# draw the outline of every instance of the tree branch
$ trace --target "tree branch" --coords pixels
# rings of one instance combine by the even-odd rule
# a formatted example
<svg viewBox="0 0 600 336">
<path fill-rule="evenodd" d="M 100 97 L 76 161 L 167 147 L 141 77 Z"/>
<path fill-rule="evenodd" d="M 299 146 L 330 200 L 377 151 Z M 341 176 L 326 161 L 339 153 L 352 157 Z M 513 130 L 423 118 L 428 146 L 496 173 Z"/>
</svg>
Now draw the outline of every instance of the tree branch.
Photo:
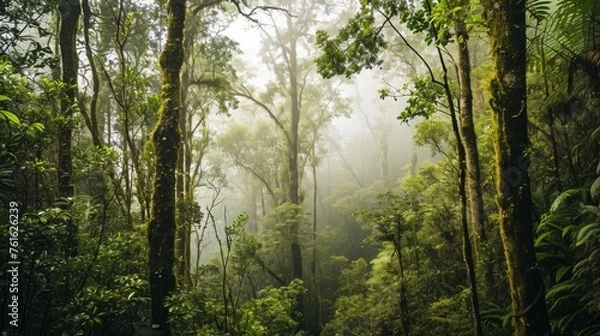
<svg viewBox="0 0 600 336">
<path fill-rule="evenodd" d="M 248 90 L 243 86 L 241 86 L 245 92 L 234 90 L 234 95 L 237 96 L 243 97 L 253 102 L 267 112 L 267 113 L 284 135 L 288 144 L 292 143 L 291 142 L 291 138 L 287 130 L 282 123 L 273 112 L 273 111 L 262 102 L 258 100 L 250 94 Z"/>
</svg>

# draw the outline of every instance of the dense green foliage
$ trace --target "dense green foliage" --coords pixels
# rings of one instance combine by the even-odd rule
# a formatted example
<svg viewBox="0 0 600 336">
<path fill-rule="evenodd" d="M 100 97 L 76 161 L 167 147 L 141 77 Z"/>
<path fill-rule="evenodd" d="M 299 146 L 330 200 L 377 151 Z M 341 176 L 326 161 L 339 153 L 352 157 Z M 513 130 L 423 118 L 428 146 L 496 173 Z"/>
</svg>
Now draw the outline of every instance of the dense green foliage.
<svg viewBox="0 0 600 336">
<path fill-rule="evenodd" d="M 499 223 L 496 183 L 509 194 L 519 187 L 521 173 L 527 169 L 530 180 L 535 249 L 553 335 L 600 335 L 600 7 L 595 0 L 527 0 L 527 62 L 528 156 L 511 168 L 508 181 L 496 181 L 495 138 L 490 98 L 494 97 L 493 68 L 483 10 L 478 1 L 438 0 L 362 0 L 332 4 L 325 1 L 187 1 L 182 60 L 177 161 L 173 160 L 176 204 L 174 245 L 176 290 L 165 299 L 171 335 L 239 336 L 312 335 L 472 335 L 479 317 L 483 335 L 512 335 L 519 315 L 511 311 L 511 298 Z M 14 1 L 0 4 L 0 258 L 0 331 L 10 335 L 152 335 L 148 231 L 150 220 L 157 148 L 152 137 L 159 115 L 161 85 L 158 58 L 166 37 L 167 3 L 120 0 L 81 2 L 82 15 L 77 33 L 78 82 L 70 87 L 60 81 L 58 28 L 60 3 L 52 1 Z M 459 80 L 458 43 L 468 43 L 471 59 L 472 103 L 481 174 L 480 181 L 487 239 L 480 241 L 469 221 L 470 241 L 478 245 L 472 256 L 481 313 L 475 314 L 462 223 L 460 140 L 456 133 L 462 95 Z M 71 132 L 71 196 L 62 197 L 59 188 L 60 134 L 66 129 Z M 251 37 L 259 40 L 259 59 L 248 51 L 242 29 L 252 29 Z M 60 112 L 73 88 L 77 95 L 68 107 L 70 116 Z M 355 134 L 346 119 L 352 114 L 362 123 Z M 412 140 L 405 134 L 393 127 L 410 124 Z M 18 293 L 18 318 L 10 316 Z M 10 286 L 18 280 L 17 294 Z"/>
</svg>

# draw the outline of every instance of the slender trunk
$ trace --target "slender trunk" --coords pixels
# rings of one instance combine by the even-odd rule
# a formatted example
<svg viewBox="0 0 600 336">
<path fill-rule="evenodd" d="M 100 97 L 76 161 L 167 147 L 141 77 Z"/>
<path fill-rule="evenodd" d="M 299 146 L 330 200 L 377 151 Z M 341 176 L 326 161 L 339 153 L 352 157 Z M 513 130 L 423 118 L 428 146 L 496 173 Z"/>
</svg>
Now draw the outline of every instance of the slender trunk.
<svg viewBox="0 0 600 336">
<path fill-rule="evenodd" d="M 407 293 L 405 281 L 404 276 L 404 270 L 402 254 L 401 245 L 401 238 L 398 234 L 398 237 L 393 240 L 394 246 L 398 260 L 400 276 L 399 304 L 399 310 L 401 318 L 402 324 L 402 331 L 405 336 L 410 336 L 410 319 L 408 302 L 407 297 Z M 401 217 L 398 217 L 397 220 L 399 226 L 401 222 Z M 401 230 L 398 228 L 398 232 Z"/>
<path fill-rule="evenodd" d="M 554 166 L 552 170 L 555 179 L 557 184 L 556 187 L 557 190 L 563 190 L 562 186 L 560 174 L 560 161 L 558 152 L 558 148 L 556 139 L 554 121 L 554 112 L 555 106 L 550 106 L 547 111 L 548 115 L 549 139 L 551 143 L 553 156 L 553 162 Z M 546 68 L 547 61 L 546 59 L 545 52 L 544 43 L 542 42 L 539 49 L 541 56 L 542 71 L 544 78 L 545 99 L 548 99 L 550 96 L 550 92 L 548 76 L 548 72 Z"/>
<path fill-rule="evenodd" d="M 182 71 L 181 78 L 181 97 L 179 117 L 179 126 L 182 138 L 181 140 L 182 144 L 179 149 L 177 164 L 176 193 L 179 202 L 187 202 L 186 193 L 185 177 L 187 173 L 185 167 L 186 144 L 188 140 L 187 133 L 187 118 L 186 114 L 187 106 L 187 89 L 189 86 L 189 71 L 187 68 Z M 187 247 L 189 246 L 190 230 L 190 224 L 188 218 L 182 215 L 181 208 L 177 217 L 177 231 L 176 246 L 177 272 L 178 276 L 186 279 L 187 283 L 191 284 L 189 277 L 190 263 L 189 256 L 187 256 Z"/>
<path fill-rule="evenodd" d="M 389 168 L 389 150 L 388 141 L 389 133 L 386 126 L 382 125 L 385 129 L 381 132 L 379 141 L 380 157 L 380 170 L 384 187 L 389 190 L 391 183 Z"/>
<path fill-rule="evenodd" d="M 555 130 L 554 122 L 553 107 L 548 108 L 548 120 L 550 139 L 549 139 L 551 143 L 553 156 L 553 160 L 554 166 L 552 170 L 557 184 L 557 190 L 562 190 L 562 186 L 560 174 L 560 161 L 557 144 Z"/>
<path fill-rule="evenodd" d="M 570 145 L 569 136 L 569 132 L 566 126 L 566 122 L 561 122 L 562 126 L 563 135 L 566 151 L 565 151 L 567 158 L 568 168 L 571 178 L 573 184 L 573 188 L 579 188 L 580 185 L 578 175 L 575 168 L 574 160 L 572 152 L 569 148 L 574 148 Z"/>
<path fill-rule="evenodd" d="M 61 62 L 61 80 L 66 86 L 64 94 L 60 102 L 60 109 L 65 121 L 60 127 L 58 138 L 58 145 L 59 149 L 58 158 L 58 186 L 59 196 L 63 198 L 71 198 L 74 194 L 74 190 L 71 179 L 72 175 L 72 164 L 71 149 L 73 122 L 72 120 L 73 111 L 73 107 L 76 103 L 77 87 L 77 78 L 78 60 L 76 48 L 76 37 L 79 18 L 81 10 L 79 0 L 62 3 L 60 7 L 61 17 L 61 21 L 59 35 L 59 39 Z M 76 225 L 70 220 L 67 226 L 68 241 L 67 256 L 72 257 L 78 255 L 77 229 Z"/>
<path fill-rule="evenodd" d="M 248 201 L 247 199 L 249 209 L 248 228 L 249 232 L 254 235 L 258 234 L 258 210 L 257 201 L 258 197 L 257 192 L 257 187 L 251 187 L 248 196 Z"/>
<path fill-rule="evenodd" d="M 477 336 L 483 335 L 480 315 L 479 300 L 472 248 L 469 231 L 467 212 L 467 194 L 466 187 L 467 171 L 465 145 L 461 136 L 458 122 L 456 109 L 448 78 L 448 72 L 442 52 L 439 47 L 437 51 L 439 60 L 443 70 L 443 79 L 442 84 L 447 101 L 450 115 L 453 132 L 456 140 L 459 168 L 459 191 L 461 203 L 461 226 L 463 259 L 466 267 L 468 283 L 471 288 L 471 310 L 473 322 L 473 334 Z M 432 32 L 434 36 L 438 36 L 436 27 L 432 26 Z M 429 11 L 431 12 L 431 7 L 427 1 Z"/>
<path fill-rule="evenodd" d="M 312 161 L 313 161 L 311 165 L 313 178 L 313 196 L 312 213 L 313 217 L 312 222 L 313 222 L 312 233 L 312 259 L 311 264 L 312 282 L 314 313 L 314 334 L 317 335 L 320 333 L 319 323 L 320 319 L 320 300 L 317 288 L 318 284 L 317 277 L 317 219 L 318 221 L 317 204 L 318 189 L 317 178 L 317 166 L 313 145 Z"/>
<path fill-rule="evenodd" d="M 91 11 L 89 3 L 89 0 L 82 0 L 82 4 L 84 36 L 86 56 L 88 60 L 90 67 L 92 79 L 92 96 L 90 101 L 89 114 L 89 119 L 85 113 L 82 113 L 92 137 L 92 143 L 98 147 L 104 146 L 104 142 L 102 138 L 99 130 L 97 114 L 97 105 L 100 85 L 99 78 L 90 43 L 89 32 L 91 29 Z"/>
<path fill-rule="evenodd" d="M 148 225 L 150 289 L 151 303 L 151 326 L 163 335 L 170 336 L 171 332 L 168 324 L 169 316 L 168 310 L 165 306 L 165 299 L 176 289 L 175 276 L 173 270 L 174 263 L 175 225 L 176 202 L 175 195 L 175 180 L 177 159 L 181 138 L 179 126 L 180 92 L 180 72 L 183 61 L 183 32 L 185 17 L 185 0 L 169 0 L 167 7 L 168 16 L 167 27 L 167 40 L 159 57 L 162 79 L 162 84 L 160 116 L 153 134 L 153 140 L 156 158 L 155 165 L 154 189 L 152 194 L 151 217 Z"/>
<path fill-rule="evenodd" d="M 467 216 L 467 194 L 466 187 L 467 179 L 466 156 L 463 142 L 460 136 L 458 123 L 455 110 L 452 103 L 450 103 L 451 117 L 453 130 L 457 141 L 459 168 L 459 191 L 461 203 L 461 226 L 462 244 L 463 258 L 467 272 L 467 276 L 472 293 L 471 294 L 472 317 L 474 326 L 473 331 L 474 335 L 479 336 L 483 335 L 480 315 L 479 298 L 475 273 L 475 265 L 473 255 L 473 248 L 472 248 Z M 449 90 L 449 86 L 446 75 L 444 75 L 444 81 L 447 96 L 451 97 Z"/>
<path fill-rule="evenodd" d="M 298 163 L 299 141 L 300 103 L 297 74 L 297 52 L 296 54 L 297 41 L 294 37 L 290 42 L 289 60 L 290 66 L 289 70 L 290 80 L 291 110 L 290 145 L 289 152 L 289 201 L 294 204 L 301 205 L 299 190 L 299 167 Z M 303 273 L 303 264 L 301 248 L 299 242 L 298 232 L 299 230 L 298 223 L 294 223 L 292 228 L 291 253 L 292 260 L 293 278 L 304 280 Z M 296 298 L 295 317 L 300 330 L 305 330 L 304 295 L 299 293 Z M 291 18 L 288 17 L 288 26 L 291 26 Z"/>
<path fill-rule="evenodd" d="M 289 193 L 288 197 L 290 202 L 298 205 L 300 204 L 299 189 L 298 152 L 299 152 L 299 133 L 300 111 L 297 72 L 296 42 L 292 40 L 290 50 L 290 84 L 291 106 L 291 132 L 290 130 L 291 141 L 289 151 L 289 164 L 288 168 L 289 172 Z"/>
<path fill-rule="evenodd" d="M 483 195 L 481 185 L 479 156 L 473 116 L 473 101 L 470 76 L 471 74 L 471 66 L 467 41 L 467 29 L 465 23 L 459 21 L 455 23 L 458 45 L 458 59 L 459 61 L 458 72 L 460 87 L 460 131 L 465 149 L 466 169 L 467 186 L 472 227 L 474 232 L 473 245 L 476 257 L 480 257 L 480 242 L 485 242 L 486 238 L 485 225 L 485 214 L 483 200 Z"/>
<path fill-rule="evenodd" d="M 530 183 L 527 169 L 528 159 L 527 150 L 529 141 L 528 132 L 526 94 L 526 0 L 487 0 L 483 2 L 495 69 L 495 75 L 491 83 L 492 95 L 491 102 L 495 132 L 496 182 L 500 230 L 507 266 L 513 315 L 516 317 L 514 334 L 518 336 L 550 335 L 550 327 L 545 299 L 545 289 L 536 258 L 533 239 L 532 206 Z"/>
<path fill-rule="evenodd" d="M 123 139 L 122 149 L 123 147 L 124 149 L 122 156 L 122 160 L 123 172 L 125 188 L 125 206 L 126 228 L 133 228 L 132 207 L 133 200 L 132 181 L 132 177 L 130 164 L 131 160 L 130 158 L 131 152 L 127 150 L 127 144 L 125 140 L 126 136 Z M 128 133 L 127 126 L 124 131 Z M 124 124 L 127 125 L 127 123 Z"/>
</svg>

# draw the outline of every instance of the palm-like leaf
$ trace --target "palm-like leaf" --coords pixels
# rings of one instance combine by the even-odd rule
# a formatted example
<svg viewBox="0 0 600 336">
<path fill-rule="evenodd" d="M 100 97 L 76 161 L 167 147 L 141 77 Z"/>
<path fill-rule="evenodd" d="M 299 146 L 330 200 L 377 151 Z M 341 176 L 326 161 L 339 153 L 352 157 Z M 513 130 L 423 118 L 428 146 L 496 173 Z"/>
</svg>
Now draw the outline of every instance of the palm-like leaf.
<svg viewBox="0 0 600 336">
<path fill-rule="evenodd" d="M 600 41 L 600 29 L 598 28 L 600 20 L 600 4 L 595 0 L 562 0 L 558 2 L 557 9 L 549 23 L 549 27 L 546 40 L 549 47 L 555 51 L 571 58 L 588 50 L 596 50 Z"/>
<path fill-rule="evenodd" d="M 590 188 L 581 188 L 566 191 L 559 195 L 553 203 L 551 209 L 543 218 L 538 228 L 538 237 L 536 245 L 540 262 L 551 275 L 550 279 L 551 283 L 547 291 L 547 299 L 554 331 L 562 335 L 577 335 L 581 336 L 592 335 L 600 329 L 600 293 L 596 290 L 600 284 L 600 208 L 596 205 L 584 204 L 589 200 L 588 193 Z"/>
</svg>

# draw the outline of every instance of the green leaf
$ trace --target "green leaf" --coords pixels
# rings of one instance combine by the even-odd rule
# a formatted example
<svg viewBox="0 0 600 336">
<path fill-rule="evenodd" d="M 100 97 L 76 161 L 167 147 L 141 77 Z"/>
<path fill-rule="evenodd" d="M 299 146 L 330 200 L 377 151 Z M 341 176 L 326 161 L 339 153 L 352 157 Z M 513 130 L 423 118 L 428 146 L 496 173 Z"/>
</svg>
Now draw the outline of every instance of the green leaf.
<svg viewBox="0 0 600 336">
<path fill-rule="evenodd" d="M 600 195 L 600 177 L 598 177 L 591 186 L 590 189 L 590 194 L 592 198 L 592 199 L 596 200 Z"/>
<path fill-rule="evenodd" d="M 581 189 L 571 189 L 564 192 L 557 197 L 552 204 L 549 212 L 553 212 L 564 206 L 570 206 L 570 203 L 567 203 L 577 196 L 581 191 Z"/>
<path fill-rule="evenodd" d="M 0 117 L 1 117 L 5 120 L 7 120 L 12 123 L 18 125 L 20 124 L 19 118 L 13 113 L 9 111 L 4 110 L 0 110 Z M 1 96 L 0 98 L 1 100 Z"/>
<path fill-rule="evenodd" d="M 597 224 L 599 223 L 593 223 L 585 226 L 580 230 L 577 236 L 577 241 L 576 246 L 579 246 L 584 244 L 590 241 L 600 233 L 600 225 Z"/>
<path fill-rule="evenodd" d="M 571 266 L 561 266 L 557 271 L 555 275 L 555 280 L 556 282 L 560 282 L 564 276 L 571 268 Z"/>
<path fill-rule="evenodd" d="M 543 241 L 547 238 L 546 237 L 553 233 L 552 231 L 548 231 L 541 234 L 537 237 L 535 241 L 535 245 L 537 246 Z"/>
</svg>

